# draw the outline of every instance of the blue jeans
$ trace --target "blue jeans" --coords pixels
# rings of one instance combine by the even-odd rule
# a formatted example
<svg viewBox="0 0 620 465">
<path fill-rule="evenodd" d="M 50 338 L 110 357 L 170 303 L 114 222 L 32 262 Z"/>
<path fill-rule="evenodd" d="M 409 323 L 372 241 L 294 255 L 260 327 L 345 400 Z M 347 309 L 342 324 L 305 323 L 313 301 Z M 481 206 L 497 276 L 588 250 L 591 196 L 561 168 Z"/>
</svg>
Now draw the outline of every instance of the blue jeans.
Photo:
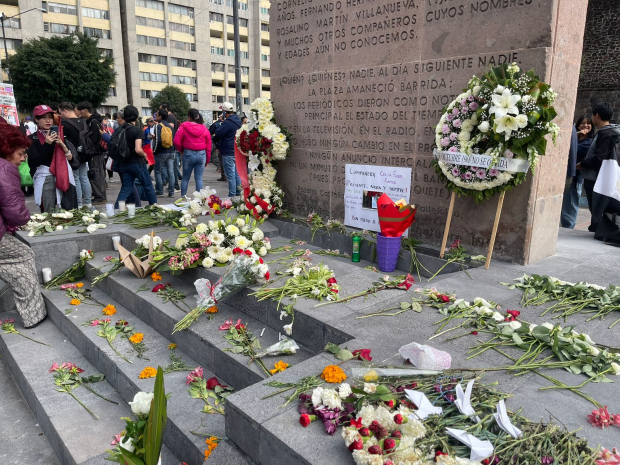
<svg viewBox="0 0 620 465">
<path fill-rule="evenodd" d="M 121 165 L 120 172 L 122 184 L 117 200 L 118 201 L 126 201 L 136 188 L 134 184 L 137 179 L 142 185 L 145 191 L 148 201 L 150 205 L 157 203 L 157 198 L 146 165 L 135 163 L 130 163 Z"/>
<path fill-rule="evenodd" d="M 168 190 L 169 194 L 174 194 L 174 182 L 175 184 L 174 175 L 174 152 L 166 152 L 162 153 L 158 153 L 154 154 L 155 162 L 155 178 L 156 184 L 155 188 L 157 195 L 163 195 L 163 185 L 164 183 L 162 173 L 165 170 L 168 183 Z"/>
<path fill-rule="evenodd" d="M 579 176 L 575 178 L 567 178 L 564 194 L 561 215 L 561 226 L 564 228 L 574 229 L 576 225 L 577 217 L 579 209 L 579 202 L 581 195 L 583 183 L 583 178 Z"/>
<path fill-rule="evenodd" d="M 81 163 L 78 169 L 74 170 L 73 171 L 78 202 L 78 208 L 88 205 L 92 205 L 92 191 L 89 179 L 88 178 L 88 171 L 86 163 Z"/>
<path fill-rule="evenodd" d="M 202 178 L 206 161 L 206 151 L 204 150 L 199 151 L 187 149 L 185 149 L 183 156 L 183 174 L 181 186 L 181 195 L 185 197 L 193 169 L 196 186 L 196 191 L 200 191 L 203 187 L 203 183 Z"/>
<path fill-rule="evenodd" d="M 175 151 L 174 154 L 175 155 L 174 160 L 174 186 L 178 186 L 178 182 L 181 177 L 180 167 L 181 165 L 181 155 L 180 153 Z"/>
<path fill-rule="evenodd" d="M 235 156 L 222 156 L 223 164 L 223 169 L 228 181 L 229 197 L 239 196 L 241 192 L 241 181 L 236 169 L 235 160 Z"/>
</svg>

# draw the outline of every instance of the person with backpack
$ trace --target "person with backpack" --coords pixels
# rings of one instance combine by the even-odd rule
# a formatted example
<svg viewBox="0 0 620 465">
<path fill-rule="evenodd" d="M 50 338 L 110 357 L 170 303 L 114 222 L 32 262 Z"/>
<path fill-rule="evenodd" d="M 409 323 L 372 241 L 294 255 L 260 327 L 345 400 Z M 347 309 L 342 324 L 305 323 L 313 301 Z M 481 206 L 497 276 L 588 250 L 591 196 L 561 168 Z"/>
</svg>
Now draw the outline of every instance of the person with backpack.
<svg viewBox="0 0 620 465">
<path fill-rule="evenodd" d="M 229 195 L 231 198 L 239 196 L 241 191 L 241 181 L 236 169 L 234 151 L 234 147 L 237 130 L 242 126 L 241 120 L 237 114 L 235 114 L 233 105 L 229 102 L 225 102 L 221 108 L 226 114 L 226 118 L 221 125 L 216 131 L 216 137 L 219 142 L 219 149 L 222 156 L 223 166 L 223 170 L 228 181 Z"/>
<path fill-rule="evenodd" d="M 173 128 L 173 139 L 180 126 L 179 120 L 176 116 L 172 111 L 169 104 L 165 103 L 160 105 L 159 109 L 165 109 L 168 113 L 166 120 Z M 179 152 L 175 150 L 174 175 L 174 187 L 175 191 L 180 191 L 179 183 L 182 179 L 180 168 L 181 164 L 181 157 Z"/>
<path fill-rule="evenodd" d="M 208 129 L 204 126 L 204 122 L 202 117 L 198 110 L 194 109 L 190 109 L 188 113 L 188 121 L 182 123 L 174 138 L 174 144 L 178 152 L 181 153 L 183 164 L 183 171 L 181 187 L 181 196 L 185 196 L 187 192 L 190 178 L 193 170 L 196 186 L 196 191 L 200 191 L 203 187 L 203 178 L 204 167 L 208 164 L 211 153 L 211 136 Z"/>
<path fill-rule="evenodd" d="M 113 135 L 113 130 L 109 124 L 109 120 L 107 114 L 103 117 L 102 126 L 100 129 L 101 140 L 100 143 L 100 149 L 102 153 L 105 162 L 108 179 L 106 180 L 106 184 L 115 182 L 113 178 L 113 170 L 109 169 L 112 162 L 108 154 L 108 146 L 106 140 L 104 140 L 103 135 L 106 134 Z"/>
<path fill-rule="evenodd" d="M 134 124 L 140 114 L 135 106 L 127 105 L 122 112 L 123 124 L 113 133 L 108 144 L 109 154 L 113 161 L 113 165 L 120 175 L 122 184 L 116 203 L 120 201 L 127 201 L 136 188 L 136 180 L 138 180 L 144 189 L 149 205 L 157 204 L 157 198 L 146 166 L 147 162 L 147 156 L 142 147 L 144 135 L 143 131 Z"/>
<path fill-rule="evenodd" d="M 83 134 L 80 140 L 83 144 L 81 153 L 85 154 L 85 158 L 81 156 L 81 161 L 85 161 L 89 162 L 89 176 L 93 197 L 93 204 L 98 205 L 106 203 L 107 199 L 106 192 L 106 173 L 105 162 L 100 145 L 101 137 L 100 130 L 102 125 L 103 117 L 95 112 L 92 106 L 89 102 L 84 101 L 77 104 L 76 108 L 80 117 L 86 121 L 88 132 Z"/>
<path fill-rule="evenodd" d="M 219 149 L 219 140 L 215 136 L 217 130 L 221 125 L 225 118 L 225 113 L 221 113 L 216 121 L 209 127 L 209 131 L 211 135 L 212 139 L 212 160 L 217 168 L 216 172 L 220 172 L 220 178 L 216 179 L 219 181 L 228 182 L 224 172 L 223 167 L 223 163 L 221 153 Z"/>
<path fill-rule="evenodd" d="M 59 104 L 59 110 L 62 117 L 61 122 L 64 132 L 65 137 L 76 148 L 79 160 L 79 167 L 73 171 L 77 195 L 78 205 L 78 209 L 83 207 L 92 208 L 92 192 L 88 174 L 89 166 L 87 161 L 85 161 L 88 157 L 84 151 L 85 138 L 88 138 L 89 134 L 86 122 L 75 114 L 73 104 L 69 102 L 63 102 Z"/>
<path fill-rule="evenodd" d="M 155 128 L 152 147 L 155 159 L 155 164 L 156 196 L 163 196 L 162 169 L 164 165 L 167 172 L 168 190 L 168 197 L 173 199 L 175 190 L 174 186 L 176 178 L 174 174 L 175 152 L 173 142 L 174 127 L 168 121 L 168 112 L 164 109 L 160 109 L 157 114 L 157 124 Z"/>
</svg>

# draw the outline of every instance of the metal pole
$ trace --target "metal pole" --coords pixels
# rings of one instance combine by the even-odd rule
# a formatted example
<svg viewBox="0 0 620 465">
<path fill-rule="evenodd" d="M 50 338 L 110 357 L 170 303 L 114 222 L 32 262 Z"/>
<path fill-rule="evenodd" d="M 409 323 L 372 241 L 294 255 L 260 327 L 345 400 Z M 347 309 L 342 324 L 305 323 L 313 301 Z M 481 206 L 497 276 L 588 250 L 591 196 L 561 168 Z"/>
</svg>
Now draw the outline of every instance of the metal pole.
<svg viewBox="0 0 620 465">
<path fill-rule="evenodd" d="M 242 105 L 243 101 L 242 94 L 241 71 L 240 62 L 240 44 L 239 21 L 239 4 L 238 0 L 233 0 L 233 17 L 235 62 L 235 77 L 236 99 L 237 114 L 242 114 Z"/>
<path fill-rule="evenodd" d="M 8 59 L 8 51 L 6 41 L 5 29 L 4 24 L 6 17 L 4 13 L 3 12 L 0 16 L 0 21 L 2 28 L 2 33 L 4 45 L 5 54 L 5 58 L 7 70 L 7 74 L 9 81 L 9 83 L 12 83 L 9 66 Z"/>
</svg>

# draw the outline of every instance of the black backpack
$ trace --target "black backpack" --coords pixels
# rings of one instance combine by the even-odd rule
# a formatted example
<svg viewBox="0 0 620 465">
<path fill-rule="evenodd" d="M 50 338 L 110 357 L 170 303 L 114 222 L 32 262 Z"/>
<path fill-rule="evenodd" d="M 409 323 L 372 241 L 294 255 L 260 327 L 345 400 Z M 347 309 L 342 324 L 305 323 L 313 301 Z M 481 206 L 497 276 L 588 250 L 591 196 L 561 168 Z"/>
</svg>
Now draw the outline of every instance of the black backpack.
<svg viewBox="0 0 620 465">
<path fill-rule="evenodd" d="M 91 161 L 93 157 L 99 154 L 97 146 L 93 140 L 92 134 L 86 122 L 83 120 L 81 129 L 75 121 L 68 119 L 65 121 L 73 126 L 78 132 L 78 152 L 81 162 L 87 162 Z"/>
<path fill-rule="evenodd" d="M 119 165 L 130 157 L 131 153 L 127 141 L 126 127 L 120 126 L 112 135 L 110 141 L 108 144 L 108 155 L 113 161 L 113 165 L 114 171 L 118 171 Z"/>
</svg>

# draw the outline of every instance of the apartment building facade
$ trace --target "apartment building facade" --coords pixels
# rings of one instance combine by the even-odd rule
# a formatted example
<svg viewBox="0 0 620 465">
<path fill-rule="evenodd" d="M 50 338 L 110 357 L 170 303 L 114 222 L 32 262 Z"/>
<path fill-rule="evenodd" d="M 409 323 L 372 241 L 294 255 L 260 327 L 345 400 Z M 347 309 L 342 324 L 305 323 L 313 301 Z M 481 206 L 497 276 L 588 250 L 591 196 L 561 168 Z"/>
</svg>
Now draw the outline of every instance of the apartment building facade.
<svg viewBox="0 0 620 465">
<path fill-rule="evenodd" d="M 0 11 L 9 17 L 32 8 L 42 8 L 45 12 L 31 11 L 13 19 L 5 20 L 6 41 L 9 55 L 27 39 L 82 31 L 86 34 L 98 38 L 102 53 L 114 57 L 114 67 L 117 74 L 115 86 L 111 87 L 108 98 L 100 110 L 111 113 L 129 103 L 135 105 L 144 117 L 150 115 L 149 100 L 168 84 L 181 88 L 193 107 L 199 109 L 207 119 L 214 118 L 222 102 L 229 101 L 236 105 L 234 61 L 233 18 L 232 0 L 55 0 L 0 0 Z M 270 97 L 269 62 L 269 0 L 239 1 L 239 8 L 242 94 L 245 109 L 257 97 Z M 4 48 L 0 47 L 0 56 L 4 57 Z"/>
</svg>

